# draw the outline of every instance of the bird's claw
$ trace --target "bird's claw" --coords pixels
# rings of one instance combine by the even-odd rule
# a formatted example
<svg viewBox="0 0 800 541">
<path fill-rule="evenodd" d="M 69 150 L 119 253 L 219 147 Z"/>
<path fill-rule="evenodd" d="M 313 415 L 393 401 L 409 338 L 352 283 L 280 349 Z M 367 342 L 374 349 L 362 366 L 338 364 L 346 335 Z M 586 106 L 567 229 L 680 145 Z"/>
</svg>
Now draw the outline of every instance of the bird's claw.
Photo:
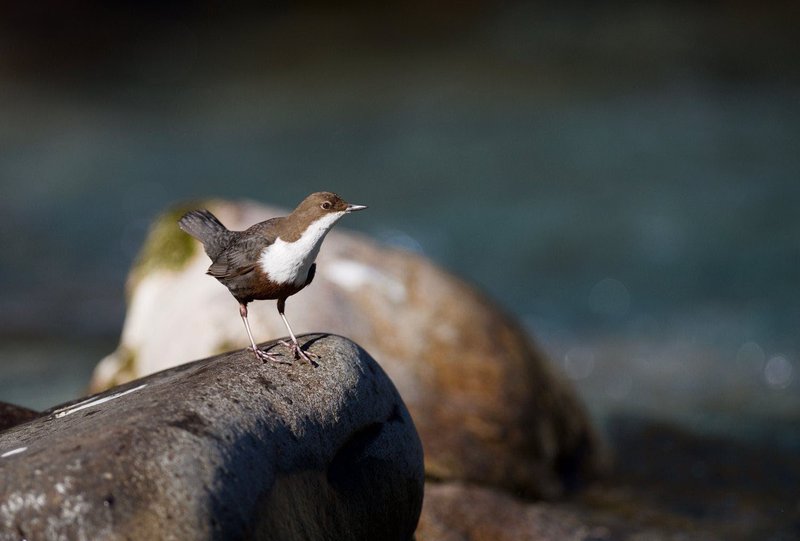
<svg viewBox="0 0 800 541">
<path fill-rule="evenodd" d="M 285 362 L 280 359 L 275 355 L 268 353 L 257 348 L 250 347 L 249 349 L 254 352 L 256 358 L 260 360 L 264 363 L 268 361 L 284 363 Z"/>
<path fill-rule="evenodd" d="M 319 356 L 313 353 L 304 351 L 300 346 L 299 343 L 288 341 L 281 340 L 279 343 L 289 349 L 295 359 L 301 358 L 313 365 L 316 365 L 315 361 L 311 358 L 319 358 Z"/>
</svg>

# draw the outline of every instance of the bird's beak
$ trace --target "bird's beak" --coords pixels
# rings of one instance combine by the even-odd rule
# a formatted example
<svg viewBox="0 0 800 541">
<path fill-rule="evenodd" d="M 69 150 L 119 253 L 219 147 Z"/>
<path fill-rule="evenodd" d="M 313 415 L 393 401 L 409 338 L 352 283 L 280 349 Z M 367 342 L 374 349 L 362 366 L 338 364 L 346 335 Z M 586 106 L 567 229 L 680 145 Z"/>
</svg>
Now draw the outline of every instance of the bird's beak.
<svg viewBox="0 0 800 541">
<path fill-rule="evenodd" d="M 346 208 L 346 212 L 348 213 L 357 211 L 362 210 L 367 208 L 367 206 L 363 205 L 352 204 L 348 204 Z"/>
</svg>

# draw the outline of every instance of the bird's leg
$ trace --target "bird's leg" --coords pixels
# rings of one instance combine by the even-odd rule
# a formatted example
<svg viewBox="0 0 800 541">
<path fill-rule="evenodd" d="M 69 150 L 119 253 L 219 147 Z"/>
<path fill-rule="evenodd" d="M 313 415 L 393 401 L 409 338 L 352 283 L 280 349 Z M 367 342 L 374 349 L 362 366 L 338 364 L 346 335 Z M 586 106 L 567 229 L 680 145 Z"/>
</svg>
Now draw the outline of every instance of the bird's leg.
<svg viewBox="0 0 800 541">
<path fill-rule="evenodd" d="M 247 316 L 248 311 L 246 304 L 240 303 L 240 314 L 244 323 L 251 344 L 251 348 L 255 354 L 256 358 L 264 362 L 268 360 L 275 361 L 279 361 L 275 356 L 261 350 L 256 346 L 249 324 Z"/>
<path fill-rule="evenodd" d="M 297 339 L 292 330 L 284 313 L 285 305 L 285 298 L 278 299 L 277 306 L 279 313 L 283 320 L 289 333 L 292 342 L 281 341 L 282 344 L 291 350 L 295 358 L 301 357 L 309 363 L 314 364 L 310 356 L 317 356 L 312 353 L 303 351 L 300 346 Z"/>
</svg>

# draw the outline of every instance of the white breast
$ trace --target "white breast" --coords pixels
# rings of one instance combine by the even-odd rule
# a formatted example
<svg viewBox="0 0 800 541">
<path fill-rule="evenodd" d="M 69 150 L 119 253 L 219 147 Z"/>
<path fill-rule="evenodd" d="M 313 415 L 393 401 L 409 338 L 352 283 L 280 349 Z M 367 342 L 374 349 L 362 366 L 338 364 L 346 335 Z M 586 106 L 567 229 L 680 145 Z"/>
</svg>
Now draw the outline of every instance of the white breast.
<svg viewBox="0 0 800 541">
<path fill-rule="evenodd" d="M 328 214 L 314 222 L 303 232 L 298 240 L 294 242 L 287 242 L 279 238 L 262 252 L 260 259 L 260 266 L 270 280 L 280 284 L 293 283 L 298 286 L 302 285 L 306 279 L 310 268 L 317 256 L 322 242 L 326 234 L 338 219 L 346 213 L 343 212 Z"/>
</svg>

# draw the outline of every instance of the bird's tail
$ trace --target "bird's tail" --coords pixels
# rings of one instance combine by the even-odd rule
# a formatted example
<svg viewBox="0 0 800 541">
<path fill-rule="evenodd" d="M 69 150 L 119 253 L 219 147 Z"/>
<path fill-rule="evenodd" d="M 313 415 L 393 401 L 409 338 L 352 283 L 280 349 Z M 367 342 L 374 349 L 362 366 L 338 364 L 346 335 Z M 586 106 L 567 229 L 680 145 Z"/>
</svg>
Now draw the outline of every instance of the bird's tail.
<svg viewBox="0 0 800 541">
<path fill-rule="evenodd" d="M 209 257 L 214 261 L 229 244 L 232 234 L 212 213 L 207 210 L 204 209 L 200 210 L 194 210 L 187 213 L 177 222 L 181 229 L 200 241 Z"/>
</svg>

